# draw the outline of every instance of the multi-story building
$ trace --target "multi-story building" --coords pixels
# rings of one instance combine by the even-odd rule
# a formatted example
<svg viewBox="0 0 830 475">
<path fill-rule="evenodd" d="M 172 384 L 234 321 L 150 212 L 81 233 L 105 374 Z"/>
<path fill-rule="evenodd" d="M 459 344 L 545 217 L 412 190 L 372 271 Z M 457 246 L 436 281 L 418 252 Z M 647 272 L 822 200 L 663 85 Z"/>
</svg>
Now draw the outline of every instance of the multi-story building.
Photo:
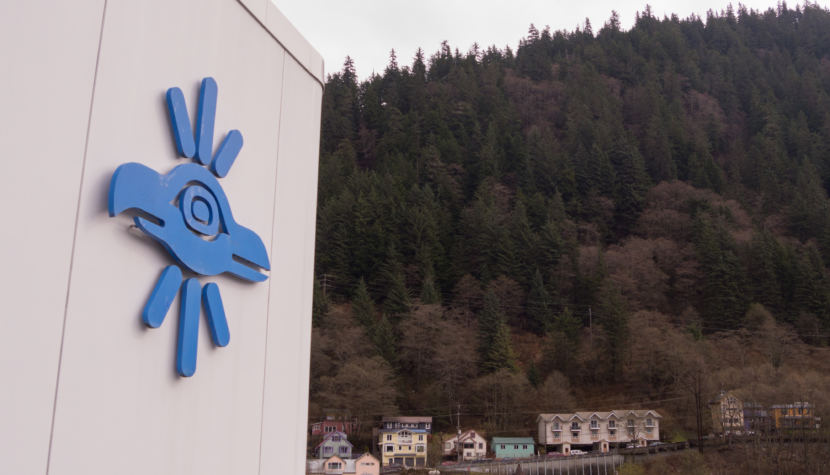
<svg viewBox="0 0 830 475">
<path fill-rule="evenodd" d="M 782 405 L 773 405 L 771 408 L 771 416 L 775 429 L 779 431 L 806 430 L 811 430 L 818 429 L 820 425 L 820 418 L 815 416 L 813 405 L 807 402 L 793 402 L 795 403 Z"/>
<path fill-rule="evenodd" d="M 577 448 L 590 448 L 606 453 L 610 447 L 630 445 L 645 446 L 652 441 L 659 441 L 659 421 L 662 417 L 656 410 L 614 410 L 607 411 L 546 414 L 540 414 L 537 418 L 539 444 L 568 455 L 572 447 Z"/>
<path fill-rule="evenodd" d="M 743 402 L 743 410 L 744 430 L 746 434 L 761 433 L 769 433 L 772 429 L 772 423 L 769 412 L 763 405 L 753 402 Z"/>
<path fill-rule="evenodd" d="M 535 452 L 535 444 L 533 438 L 527 437 L 493 437 L 491 445 L 495 458 L 499 459 L 506 458 L 523 458 L 532 457 Z"/>
<path fill-rule="evenodd" d="M 712 421 L 713 432 L 717 434 L 728 435 L 733 434 L 737 435 L 742 433 L 745 429 L 744 410 L 742 401 L 731 391 L 720 391 L 717 397 L 709 402 Z"/>
<path fill-rule="evenodd" d="M 432 428 L 432 417 L 385 417 L 382 421 L 382 426 L 377 432 L 377 444 L 383 466 L 394 465 L 400 465 L 406 467 L 426 467 L 428 438 Z"/>
<path fill-rule="evenodd" d="M 463 460 L 476 460 L 486 457 L 487 449 L 486 439 L 480 434 L 473 430 L 468 430 L 460 435 L 456 435 L 444 441 L 443 453 L 445 457 L 450 457 L 457 456 L 460 452 Z"/>
<path fill-rule="evenodd" d="M 340 458 L 347 459 L 351 458 L 352 454 L 353 445 L 348 441 L 345 433 L 338 431 L 326 434 L 322 442 L 317 445 L 314 450 L 317 457 L 321 459 L 328 458 L 332 456 L 339 456 Z"/>
</svg>

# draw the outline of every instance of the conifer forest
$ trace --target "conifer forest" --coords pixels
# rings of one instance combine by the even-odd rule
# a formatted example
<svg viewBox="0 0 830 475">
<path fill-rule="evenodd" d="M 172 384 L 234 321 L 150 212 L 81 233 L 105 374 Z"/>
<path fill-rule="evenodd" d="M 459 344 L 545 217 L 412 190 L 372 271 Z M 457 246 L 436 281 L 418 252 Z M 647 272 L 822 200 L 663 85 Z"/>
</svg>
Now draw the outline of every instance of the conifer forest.
<svg viewBox="0 0 830 475">
<path fill-rule="evenodd" d="M 628 31 L 614 12 L 602 26 L 585 23 L 571 32 L 531 26 L 517 48 L 443 43 L 438 51 L 391 52 L 386 70 L 359 81 L 350 58 L 326 80 L 322 109 L 309 414 L 312 422 L 334 409 L 347 411 L 358 423 L 355 451 L 372 449 L 371 430 L 383 415 L 432 415 L 436 433 L 474 427 L 490 436 L 535 436 L 538 413 L 640 408 L 661 410 L 661 435 L 668 440 L 692 440 L 713 432 L 709 403 L 722 389 L 763 404 L 809 401 L 825 422 L 830 417 L 830 10 L 810 3 L 793 8 L 783 3 L 763 12 L 732 6 L 702 17 L 656 17 L 646 6 Z M 811 445 L 814 456 L 788 457 L 767 449 L 738 464 L 767 463 L 787 473 L 801 473 L 830 459 L 830 443 Z"/>
</svg>

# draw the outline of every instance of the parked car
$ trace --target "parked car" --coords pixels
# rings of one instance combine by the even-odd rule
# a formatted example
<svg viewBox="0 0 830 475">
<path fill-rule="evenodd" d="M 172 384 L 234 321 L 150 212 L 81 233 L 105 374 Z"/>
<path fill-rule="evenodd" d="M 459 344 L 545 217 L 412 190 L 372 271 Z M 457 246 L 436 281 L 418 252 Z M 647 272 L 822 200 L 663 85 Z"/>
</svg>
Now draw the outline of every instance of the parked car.
<svg viewBox="0 0 830 475">
<path fill-rule="evenodd" d="M 570 452 L 571 455 L 583 455 L 587 453 L 579 449 L 571 449 Z"/>
<path fill-rule="evenodd" d="M 665 445 L 665 443 L 660 441 L 654 441 L 649 444 L 649 446 L 656 446 Z"/>
<path fill-rule="evenodd" d="M 630 444 L 627 444 L 625 448 L 627 449 L 631 449 L 635 448 L 635 445 L 632 443 L 628 443 Z"/>
</svg>

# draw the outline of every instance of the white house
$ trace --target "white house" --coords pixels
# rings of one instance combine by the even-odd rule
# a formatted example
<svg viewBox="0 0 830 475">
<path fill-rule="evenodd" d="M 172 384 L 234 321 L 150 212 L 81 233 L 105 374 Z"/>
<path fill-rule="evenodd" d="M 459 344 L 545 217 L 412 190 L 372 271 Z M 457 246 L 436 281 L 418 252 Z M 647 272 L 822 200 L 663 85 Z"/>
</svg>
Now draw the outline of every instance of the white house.
<svg viewBox="0 0 830 475">
<path fill-rule="evenodd" d="M 478 433 L 473 430 L 468 430 L 459 436 L 457 435 L 444 441 L 443 452 L 444 456 L 451 456 L 458 453 L 458 446 L 461 446 L 463 460 L 477 460 L 485 457 L 487 452 L 487 446 L 486 439 Z"/>
<path fill-rule="evenodd" d="M 589 446 L 602 452 L 607 452 L 610 447 L 632 444 L 645 447 L 650 441 L 659 441 L 659 420 L 663 417 L 655 410 L 629 410 L 624 410 L 546 414 L 541 414 L 537 417 L 538 441 L 548 447 L 552 447 L 565 454 L 569 454 L 572 446 L 581 448 Z"/>
</svg>

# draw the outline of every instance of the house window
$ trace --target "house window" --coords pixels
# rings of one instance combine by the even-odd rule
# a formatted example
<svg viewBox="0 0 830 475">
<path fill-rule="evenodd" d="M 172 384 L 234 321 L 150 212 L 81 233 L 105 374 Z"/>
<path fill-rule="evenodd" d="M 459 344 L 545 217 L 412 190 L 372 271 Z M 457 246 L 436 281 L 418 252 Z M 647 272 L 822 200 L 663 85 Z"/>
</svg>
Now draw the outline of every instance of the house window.
<svg viewBox="0 0 830 475">
<path fill-rule="evenodd" d="M 332 454 L 333 451 L 333 447 L 329 446 L 325 446 L 327 447 L 324 447 L 324 454 Z"/>
<path fill-rule="evenodd" d="M 616 421 L 614 420 L 610 420 L 608 423 L 608 428 L 610 429 L 614 429 L 616 426 Z"/>
<path fill-rule="evenodd" d="M 632 419 L 628 419 L 627 422 L 627 426 L 629 427 L 633 427 L 634 425 L 634 420 Z"/>
<path fill-rule="evenodd" d="M 518 445 L 514 445 L 514 450 L 518 450 Z"/>
<path fill-rule="evenodd" d="M 572 432 L 572 438 L 579 438 L 579 432 Z"/>
<path fill-rule="evenodd" d="M 590 428 L 593 429 L 598 429 L 599 427 L 598 421 L 594 419 L 590 421 Z"/>
<path fill-rule="evenodd" d="M 328 463 L 328 468 L 331 469 L 340 469 L 341 467 L 341 463 L 339 462 L 332 462 Z"/>
<path fill-rule="evenodd" d="M 385 451 L 388 452 L 392 452 L 394 451 L 394 447 L 391 445 L 386 445 L 385 447 Z"/>
<path fill-rule="evenodd" d="M 391 441 L 392 439 L 392 438 L 391 434 L 387 434 L 386 439 L 387 441 Z"/>
<path fill-rule="evenodd" d="M 344 446 L 342 446 L 339 451 L 340 451 L 341 454 L 347 454 L 348 452 L 348 447 Z"/>
<path fill-rule="evenodd" d="M 646 426 L 653 427 L 653 420 L 651 418 L 647 418 L 646 421 Z"/>
<path fill-rule="evenodd" d="M 479 449 L 483 449 L 484 447 L 483 448 L 483 443 L 479 443 L 478 446 Z"/>
<path fill-rule="evenodd" d="M 580 430 L 580 424 L 577 422 L 575 421 L 571 423 L 571 430 Z"/>
<path fill-rule="evenodd" d="M 419 435 L 418 438 L 419 441 L 423 441 L 424 439 L 423 440 L 423 435 Z"/>
<path fill-rule="evenodd" d="M 505 444 L 501 444 L 501 449 L 505 449 Z"/>
<path fill-rule="evenodd" d="M 417 452 L 421 453 L 425 451 L 425 447 L 422 445 L 417 445 L 416 448 L 416 452 Z"/>
<path fill-rule="evenodd" d="M 613 436 L 614 435 L 616 434 L 616 430 L 614 429 L 609 429 L 609 434 Z"/>
<path fill-rule="evenodd" d="M 554 422 L 553 426 L 553 430 L 556 431 L 560 430 L 560 423 L 558 422 Z"/>
<path fill-rule="evenodd" d="M 341 441 L 340 440 L 340 436 L 338 435 L 334 435 L 336 436 L 332 436 L 331 440 L 335 442 Z"/>
<path fill-rule="evenodd" d="M 527 445 L 523 445 L 522 448 L 523 450 L 527 450 Z"/>
</svg>

